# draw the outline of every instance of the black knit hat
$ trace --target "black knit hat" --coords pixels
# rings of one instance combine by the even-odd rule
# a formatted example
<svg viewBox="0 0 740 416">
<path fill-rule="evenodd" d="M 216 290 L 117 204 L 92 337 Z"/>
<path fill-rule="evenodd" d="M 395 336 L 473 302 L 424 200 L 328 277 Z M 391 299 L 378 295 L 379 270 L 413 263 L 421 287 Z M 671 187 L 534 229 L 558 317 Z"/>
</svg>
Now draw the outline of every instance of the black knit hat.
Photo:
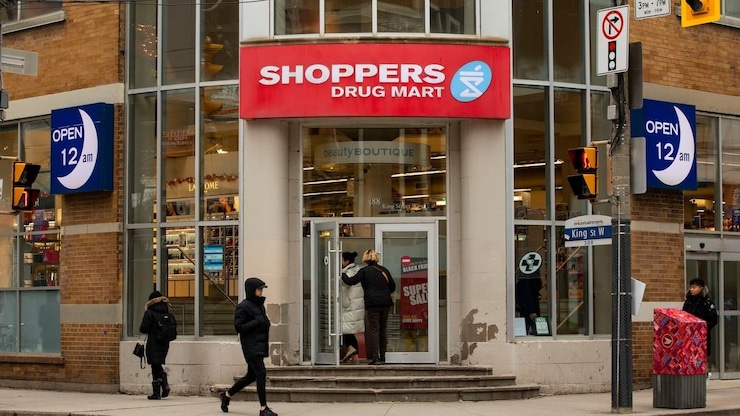
<svg viewBox="0 0 740 416">
<path fill-rule="evenodd" d="M 162 297 L 162 293 L 156 290 L 149 295 L 148 301 L 156 298 Z"/>
</svg>

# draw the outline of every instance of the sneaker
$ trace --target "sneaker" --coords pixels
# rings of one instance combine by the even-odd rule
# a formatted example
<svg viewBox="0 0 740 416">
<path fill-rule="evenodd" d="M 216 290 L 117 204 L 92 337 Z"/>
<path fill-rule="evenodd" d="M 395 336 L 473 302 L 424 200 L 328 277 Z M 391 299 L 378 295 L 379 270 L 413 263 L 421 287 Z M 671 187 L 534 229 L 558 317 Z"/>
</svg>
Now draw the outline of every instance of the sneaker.
<svg viewBox="0 0 740 416">
<path fill-rule="evenodd" d="M 264 407 L 266 408 L 264 410 L 260 410 L 260 416 L 278 416 L 278 414 L 273 411 L 268 407 Z"/>
<path fill-rule="evenodd" d="M 226 396 L 225 392 L 220 392 L 219 396 L 221 403 L 220 407 L 223 412 L 228 413 L 228 408 L 230 401 L 230 397 Z"/>
</svg>

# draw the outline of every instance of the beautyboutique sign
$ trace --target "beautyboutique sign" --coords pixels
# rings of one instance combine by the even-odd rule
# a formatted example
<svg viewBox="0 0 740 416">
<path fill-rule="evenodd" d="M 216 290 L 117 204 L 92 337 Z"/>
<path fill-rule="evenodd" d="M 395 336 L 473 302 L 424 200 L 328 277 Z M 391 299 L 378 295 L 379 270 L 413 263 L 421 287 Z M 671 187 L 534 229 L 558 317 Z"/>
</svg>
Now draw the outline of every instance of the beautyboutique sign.
<svg viewBox="0 0 740 416">
<path fill-rule="evenodd" d="M 255 45 L 243 46 L 240 51 L 240 117 L 247 119 L 272 118 L 360 116 L 369 117 L 436 117 L 505 119 L 510 117 L 510 51 L 508 47 L 475 45 L 387 44 L 319 44 L 315 45 Z"/>
</svg>

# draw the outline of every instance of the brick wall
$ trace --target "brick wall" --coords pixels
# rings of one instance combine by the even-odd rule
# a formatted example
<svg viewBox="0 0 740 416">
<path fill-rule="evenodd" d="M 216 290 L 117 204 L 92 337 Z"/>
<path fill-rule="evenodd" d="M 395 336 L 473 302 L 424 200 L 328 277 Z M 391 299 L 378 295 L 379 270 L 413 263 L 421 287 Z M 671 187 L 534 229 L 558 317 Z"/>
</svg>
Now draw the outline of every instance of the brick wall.
<svg viewBox="0 0 740 416">
<path fill-rule="evenodd" d="M 633 226 L 631 234 L 631 261 L 632 277 L 645 283 L 646 289 L 643 300 L 649 302 L 674 302 L 683 300 L 684 286 L 684 233 L 638 231 Z M 646 194 L 632 196 L 632 221 L 663 223 L 674 230 L 683 228 L 683 197 L 681 191 L 649 190 Z M 636 385 L 651 383 L 652 365 L 653 330 L 651 321 L 633 323 L 633 380 Z"/>
<path fill-rule="evenodd" d="M 122 82 L 124 68 L 123 61 L 125 2 L 103 4 L 83 2 L 84 3 L 64 3 L 63 9 L 66 14 L 66 20 L 62 22 L 3 35 L 3 46 L 38 53 L 38 75 L 34 77 L 16 74 L 3 73 L 4 87 L 9 93 L 11 100 L 26 98 Z"/>
<path fill-rule="evenodd" d="M 7 73 L 3 76 L 11 101 L 123 82 L 125 38 L 125 3 L 64 3 L 66 19 L 62 22 L 8 34 L 3 37 L 3 46 L 39 53 L 38 75 L 34 77 Z M 88 225 L 88 233 L 80 232 L 84 227 L 62 236 L 59 283 L 62 305 L 90 305 L 97 304 L 116 305 L 122 303 L 123 257 L 123 235 L 108 228 L 103 232 L 96 232 L 96 224 L 121 224 L 123 220 L 124 148 L 124 110 L 122 105 L 116 105 L 114 115 L 114 191 L 76 194 L 62 197 L 62 227 Z M 52 361 L 43 356 L 23 356 L 0 358 L 0 377 L 5 385 L 22 387 L 31 379 L 52 389 L 69 386 L 92 391 L 118 391 L 119 343 L 122 336 L 121 322 L 101 323 L 77 323 L 65 321 L 61 329 L 61 356 Z"/>
<path fill-rule="evenodd" d="M 673 14 L 671 16 L 630 21 L 630 42 L 643 42 L 643 76 L 644 82 L 740 97 L 740 51 L 738 51 L 737 28 L 714 24 L 706 24 L 682 29 L 679 17 Z M 672 4 L 679 6 L 679 0 L 673 0 Z M 631 10 L 634 11 L 634 1 L 630 1 Z"/>
</svg>

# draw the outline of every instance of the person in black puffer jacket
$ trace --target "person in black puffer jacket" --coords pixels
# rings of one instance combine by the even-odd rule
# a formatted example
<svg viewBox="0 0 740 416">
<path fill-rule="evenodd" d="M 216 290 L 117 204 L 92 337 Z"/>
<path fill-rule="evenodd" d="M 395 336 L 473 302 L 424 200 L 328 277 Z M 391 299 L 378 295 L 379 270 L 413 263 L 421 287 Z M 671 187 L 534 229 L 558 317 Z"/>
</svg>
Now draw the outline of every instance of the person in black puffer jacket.
<svg viewBox="0 0 740 416">
<path fill-rule="evenodd" d="M 714 303 L 709 295 L 709 290 L 702 279 L 697 278 L 690 280 L 690 287 L 686 294 L 686 298 L 682 309 L 687 312 L 705 321 L 707 325 L 707 356 L 711 354 L 710 333 L 711 329 L 718 323 L 718 313 Z"/>
<path fill-rule="evenodd" d="M 160 292 L 155 290 L 149 295 L 147 303 L 145 304 L 146 310 L 141 323 L 140 328 L 141 333 L 147 334 L 147 338 L 145 351 L 147 360 L 151 366 L 152 372 L 152 380 L 153 394 L 147 397 L 149 400 L 158 400 L 169 395 L 170 391 L 166 373 L 163 367 L 169 350 L 169 341 L 164 341 L 159 339 L 154 332 L 156 329 L 161 315 L 169 313 L 169 303 L 168 298 L 163 296 Z"/>
<path fill-rule="evenodd" d="M 359 270 L 355 275 L 350 277 L 344 272 L 341 277 L 344 283 L 351 286 L 361 283 L 364 293 L 367 339 L 367 356 L 371 365 L 379 365 L 384 364 L 387 345 L 387 320 L 393 301 L 391 294 L 395 291 L 396 285 L 391 274 L 388 269 L 378 264 L 379 259 L 376 250 L 366 250 L 363 255 L 363 260 L 368 266 Z"/>
<path fill-rule="evenodd" d="M 250 277 L 245 282 L 245 291 L 246 297 L 236 308 L 234 320 L 235 330 L 239 335 L 242 351 L 248 367 L 246 375 L 235 382 L 232 387 L 219 394 L 221 402 L 221 410 L 227 413 L 231 397 L 256 380 L 258 397 L 260 402 L 260 416 L 278 416 L 267 406 L 266 393 L 266 369 L 264 363 L 264 358 L 269 356 L 269 331 L 271 323 L 266 313 L 264 304 L 263 289 L 267 288 L 266 283 L 257 277 Z"/>
</svg>

